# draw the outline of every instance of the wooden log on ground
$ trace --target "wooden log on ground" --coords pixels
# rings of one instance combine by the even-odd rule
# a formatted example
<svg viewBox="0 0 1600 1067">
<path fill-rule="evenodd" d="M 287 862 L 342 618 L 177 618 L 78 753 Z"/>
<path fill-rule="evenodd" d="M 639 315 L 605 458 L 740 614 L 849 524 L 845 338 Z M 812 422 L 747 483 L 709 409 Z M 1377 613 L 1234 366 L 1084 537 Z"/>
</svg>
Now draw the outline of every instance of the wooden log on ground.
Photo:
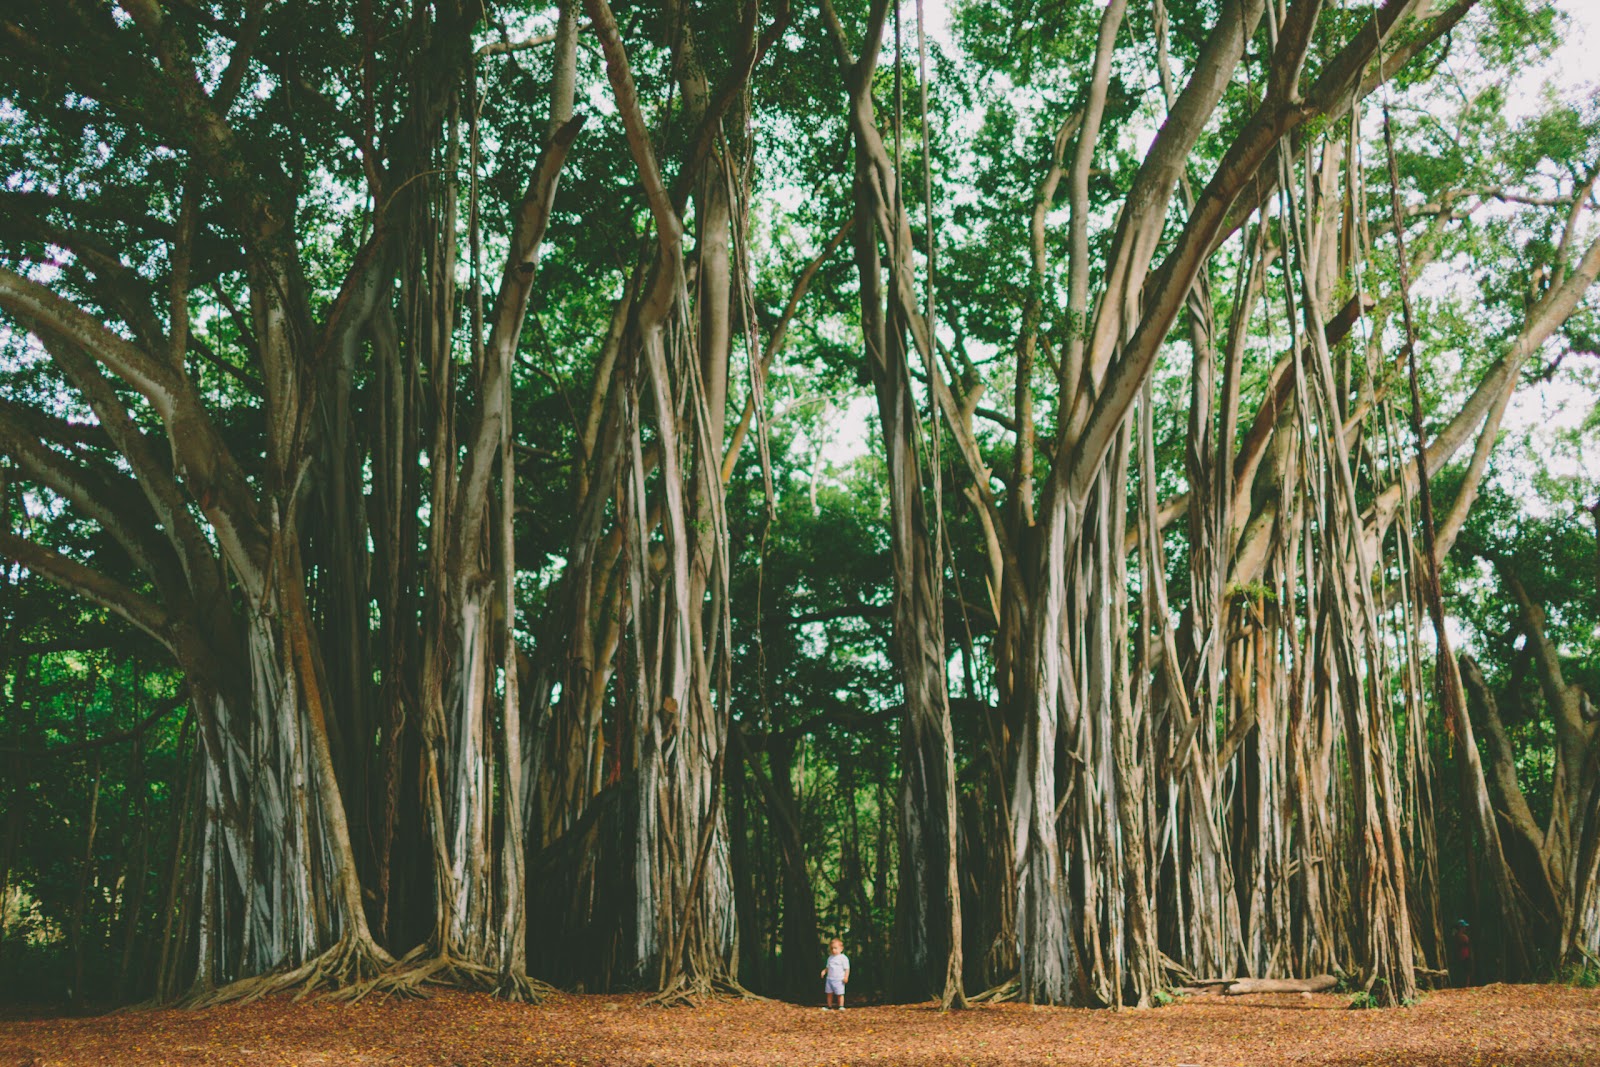
<svg viewBox="0 0 1600 1067">
<path fill-rule="evenodd" d="M 1247 978 L 1237 980 L 1224 988 L 1224 993 L 1231 996 L 1260 993 L 1317 993 L 1332 991 L 1337 986 L 1337 979 L 1332 975 L 1324 974 L 1305 979 L 1269 979 Z"/>
<path fill-rule="evenodd" d="M 1021 990 L 1020 976 L 1015 975 L 988 989 L 967 998 L 968 1004 L 977 1004 L 987 1002 L 1001 1003 L 1015 999 Z"/>
</svg>

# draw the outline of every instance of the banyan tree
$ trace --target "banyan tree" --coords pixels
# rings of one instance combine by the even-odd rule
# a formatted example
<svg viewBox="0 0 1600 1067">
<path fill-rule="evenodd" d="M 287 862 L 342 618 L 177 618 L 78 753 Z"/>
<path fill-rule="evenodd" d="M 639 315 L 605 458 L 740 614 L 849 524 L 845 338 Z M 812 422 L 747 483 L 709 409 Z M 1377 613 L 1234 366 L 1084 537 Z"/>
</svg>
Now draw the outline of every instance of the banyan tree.
<svg viewBox="0 0 1600 1067">
<path fill-rule="evenodd" d="M 1388 1004 L 1444 977 L 1447 926 L 1462 909 L 1492 921 L 1481 948 L 1499 975 L 1528 978 L 1600 958 L 1600 736 L 1588 529 L 1528 502 L 1590 482 L 1503 446 L 1529 384 L 1558 380 L 1595 347 L 1600 104 L 1551 92 L 1526 121 L 1503 114 L 1514 70 L 1553 45 L 1554 15 L 1514 2 L 1244 0 L 1056 5 L 742 2 L 74 0 L 0 9 L 0 674 L 9 752 L 94 761 L 93 790 L 165 805 L 171 830 L 127 827 L 125 857 L 97 861 L 94 815 L 67 925 L 148 962 L 153 994 L 198 1003 L 292 989 L 398 993 L 446 982 L 532 999 L 545 987 L 651 989 L 664 1002 L 798 988 L 830 927 L 847 929 L 892 996 L 1148 1006 L 1191 979 L 1340 974 Z M 128 730 L 62 745 L 46 673 L 81 673 L 87 654 L 137 666 L 148 708 Z M 13 882 L 49 897 L 13 814 L 0 826 L 0 916 Z M 38 801 L 15 759 L 4 798 L 12 814 Z M 145 750 L 171 756 L 170 779 L 152 794 Z"/>
</svg>

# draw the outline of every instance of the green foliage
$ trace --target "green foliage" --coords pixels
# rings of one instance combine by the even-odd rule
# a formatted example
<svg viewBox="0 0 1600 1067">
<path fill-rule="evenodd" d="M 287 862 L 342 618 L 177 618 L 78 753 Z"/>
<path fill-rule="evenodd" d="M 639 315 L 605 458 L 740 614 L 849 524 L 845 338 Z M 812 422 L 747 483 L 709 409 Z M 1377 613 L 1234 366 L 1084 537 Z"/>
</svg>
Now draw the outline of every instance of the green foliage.
<svg viewBox="0 0 1600 1067">
<path fill-rule="evenodd" d="M 1374 980 L 1372 988 L 1368 990 L 1350 981 L 1352 998 L 1348 1006 L 1349 1010 L 1371 1010 L 1383 1008 L 1390 1005 L 1392 1001 L 1388 994 L 1388 981 L 1381 976 Z M 1423 995 L 1401 998 L 1397 1004 L 1401 1007 L 1411 1007 L 1421 1002 Z M 1341 985 L 1346 983 L 1342 980 Z"/>
<path fill-rule="evenodd" d="M 144 639 L 102 609 L 65 610 L 60 591 L 9 566 L 0 577 L 0 645 L 9 668 L 0 687 L 0 819 L 0 910 L 0 993 L 13 1002 L 68 1000 L 105 1003 L 149 994 L 154 956 L 158 952 L 174 841 L 174 818 L 188 769 L 181 680 Z"/>
<path fill-rule="evenodd" d="M 1262 582 L 1258 580 L 1243 584 L 1230 584 L 1225 590 L 1224 595 L 1228 600 L 1238 602 L 1250 602 L 1258 605 L 1277 601 L 1276 593 Z"/>
<path fill-rule="evenodd" d="M 1379 1008 L 1383 1006 L 1381 1001 L 1375 993 L 1364 989 L 1356 990 L 1348 1007 L 1352 1010 L 1367 1010 Z"/>
<path fill-rule="evenodd" d="M 1593 989 L 1600 988 L 1600 963 L 1591 958 L 1587 958 L 1581 963 L 1570 963 L 1561 970 L 1558 980 L 1566 984 L 1582 989 Z"/>
</svg>

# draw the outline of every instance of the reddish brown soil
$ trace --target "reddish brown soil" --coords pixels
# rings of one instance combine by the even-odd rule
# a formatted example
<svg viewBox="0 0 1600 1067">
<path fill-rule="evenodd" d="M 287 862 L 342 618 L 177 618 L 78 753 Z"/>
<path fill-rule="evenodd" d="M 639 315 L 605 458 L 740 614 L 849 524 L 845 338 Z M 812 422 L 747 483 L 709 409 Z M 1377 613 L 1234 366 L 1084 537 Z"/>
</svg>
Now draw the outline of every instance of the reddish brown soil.
<svg viewBox="0 0 1600 1067">
<path fill-rule="evenodd" d="M 842 1065 L 900 1064 L 1201 1065 L 1208 1067 L 1291 1064 L 1444 1065 L 1600 1065 L 1600 993 L 1555 986 L 1495 986 L 1433 993 L 1410 1009 L 1350 1011 L 1344 996 L 1207 997 L 1155 1010 L 1112 1012 L 997 1005 L 946 1015 L 924 1006 L 857 1007 L 842 1014 L 778 1003 L 722 1001 L 694 1009 L 649 1007 L 637 996 L 556 996 L 533 1008 L 478 995 L 444 992 L 429 1000 L 348 1005 L 275 999 L 242 1007 L 131 1012 L 88 1018 L 42 1018 L 0 1021 L 0 1066 L 83 1067 L 223 1064 L 477 1067 L 481 1065 L 678 1064 Z"/>
</svg>

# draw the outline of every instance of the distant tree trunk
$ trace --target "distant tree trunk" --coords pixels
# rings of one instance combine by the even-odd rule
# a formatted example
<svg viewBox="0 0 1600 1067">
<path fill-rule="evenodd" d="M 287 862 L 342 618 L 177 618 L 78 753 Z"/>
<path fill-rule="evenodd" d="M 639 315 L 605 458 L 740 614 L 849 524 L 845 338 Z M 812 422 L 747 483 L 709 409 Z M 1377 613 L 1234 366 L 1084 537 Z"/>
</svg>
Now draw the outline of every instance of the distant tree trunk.
<svg viewBox="0 0 1600 1067">
<path fill-rule="evenodd" d="M 740 746 L 765 801 L 782 860 L 782 970 L 778 985 L 784 994 L 799 998 L 815 990 L 813 966 L 822 947 L 812 877 L 806 855 L 805 840 L 793 784 L 793 753 L 796 739 L 785 733 L 775 733 L 764 739 L 770 776 L 759 767 L 757 752 L 748 747 L 749 742 L 740 734 Z"/>
<path fill-rule="evenodd" d="M 133 770 L 127 787 L 132 799 L 130 811 L 134 842 L 125 846 L 129 851 L 128 869 L 132 884 L 124 888 L 121 911 L 123 933 L 115 986 L 117 1002 L 127 1001 L 141 918 L 144 906 L 148 876 L 150 831 L 147 814 L 144 756 L 144 740 L 142 736 L 133 740 Z"/>
<path fill-rule="evenodd" d="M 1499 579 L 1518 605 L 1527 648 L 1538 678 L 1555 737 L 1556 765 L 1553 775 L 1550 818 L 1543 828 L 1535 821 L 1519 781 L 1516 754 L 1502 721 L 1497 698 L 1476 662 L 1464 654 L 1460 660 L 1460 672 L 1483 727 L 1488 775 L 1499 803 L 1491 808 L 1507 842 L 1504 862 L 1516 869 L 1512 887 L 1519 895 L 1514 901 L 1527 928 L 1504 932 L 1511 967 L 1519 963 L 1535 972 L 1542 966 L 1580 965 L 1600 954 L 1596 868 L 1596 797 L 1600 792 L 1600 779 L 1594 772 L 1596 752 L 1600 750 L 1600 725 L 1588 709 L 1589 697 L 1578 685 L 1567 682 L 1556 646 L 1546 632 L 1544 608 L 1532 598 L 1508 561 L 1496 561 Z M 1519 894 L 1526 888 L 1528 899 L 1525 909 Z"/>
<path fill-rule="evenodd" d="M 98 814 L 102 777 L 102 762 L 98 751 L 94 757 L 90 791 L 89 808 L 86 820 L 84 853 L 78 876 L 76 893 L 68 927 L 68 940 L 72 947 L 73 964 L 70 999 L 73 1009 L 81 1009 L 85 1001 L 84 986 L 85 979 L 84 956 L 86 950 L 84 925 L 91 882 L 95 879 L 98 866 L 95 860 L 95 848 L 98 825 Z"/>
</svg>

